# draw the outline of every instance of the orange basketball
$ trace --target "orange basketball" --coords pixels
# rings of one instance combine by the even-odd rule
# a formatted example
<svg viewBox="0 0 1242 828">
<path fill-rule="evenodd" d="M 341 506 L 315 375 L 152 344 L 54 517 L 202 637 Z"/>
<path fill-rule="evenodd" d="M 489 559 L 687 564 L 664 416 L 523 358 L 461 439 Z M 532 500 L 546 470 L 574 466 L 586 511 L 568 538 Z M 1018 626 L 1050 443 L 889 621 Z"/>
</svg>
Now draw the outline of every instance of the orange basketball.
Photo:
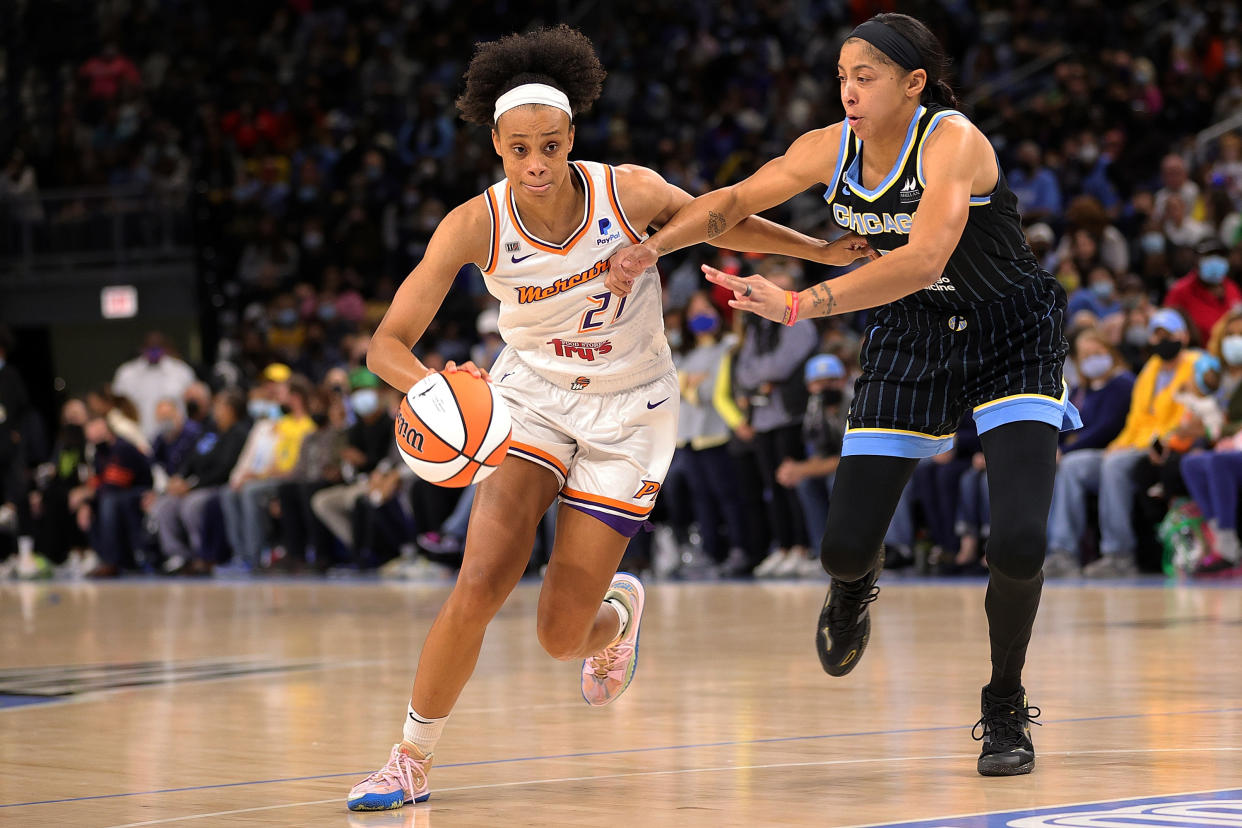
<svg viewBox="0 0 1242 828">
<path fill-rule="evenodd" d="M 413 386 L 400 404 L 395 423 L 395 434 L 398 448 L 407 465 L 423 480 L 445 487 L 465 487 L 490 475 L 505 457 L 511 441 L 511 419 L 507 406 L 492 384 L 463 371 L 450 373 L 432 373 Z"/>
</svg>

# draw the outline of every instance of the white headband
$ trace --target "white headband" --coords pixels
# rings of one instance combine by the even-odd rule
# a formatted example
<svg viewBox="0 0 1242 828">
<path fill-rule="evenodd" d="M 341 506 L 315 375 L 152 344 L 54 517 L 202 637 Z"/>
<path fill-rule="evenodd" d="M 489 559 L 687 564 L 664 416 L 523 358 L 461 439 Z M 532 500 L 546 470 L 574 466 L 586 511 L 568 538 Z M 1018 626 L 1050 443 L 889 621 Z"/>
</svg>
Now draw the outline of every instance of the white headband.
<svg viewBox="0 0 1242 828">
<path fill-rule="evenodd" d="M 531 83 L 518 86 L 500 96 L 495 103 L 494 122 L 504 113 L 519 106 L 527 104 L 539 104 L 554 107 L 563 111 L 572 119 L 573 115 L 568 98 L 563 92 L 549 85 L 536 83 Z"/>
</svg>

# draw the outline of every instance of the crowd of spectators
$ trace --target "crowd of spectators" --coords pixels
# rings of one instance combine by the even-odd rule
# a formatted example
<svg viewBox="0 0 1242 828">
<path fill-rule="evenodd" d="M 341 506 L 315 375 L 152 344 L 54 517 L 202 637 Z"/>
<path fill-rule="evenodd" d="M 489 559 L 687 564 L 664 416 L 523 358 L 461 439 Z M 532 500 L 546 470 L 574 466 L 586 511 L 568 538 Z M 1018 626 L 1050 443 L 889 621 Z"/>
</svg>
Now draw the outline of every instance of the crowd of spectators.
<svg viewBox="0 0 1242 828">
<path fill-rule="evenodd" d="M 0 186 L 5 221 L 57 222 L 38 198 L 40 188 L 91 188 L 163 196 L 206 216 L 197 243 L 211 250 L 221 337 L 202 364 L 186 366 L 157 335 L 102 389 L 67 400 L 55 440 L 1 451 L 0 545 L 23 533 L 43 556 L 103 575 L 130 566 L 202 573 L 231 560 L 243 568 L 360 567 L 412 560 L 411 537 L 436 561 L 458 555 L 470 502 L 415 483 L 376 438 L 395 401 L 363 368 L 370 333 L 446 211 L 502 175 L 486 135 L 456 119 L 452 104 L 473 43 L 538 23 L 512 4 L 367 0 L 225 3 L 194 0 L 108 2 L 67 26 L 60 2 L 20 5 L 24 47 L 10 55 L 13 112 L 0 135 L 9 151 Z M 967 112 L 987 131 L 1021 205 L 1032 250 L 1069 292 L 1071 356 L 1066 375 L 1087 427 L 1068 437 L 1051 521 L 1052 571 L 1108 575 L 1150 567 L 1161 510 L 1202 510 L 1200 565 L 1217 572 L 1236 562 L 1236 507 L 1216 484 L 1229 476 L 1236 413 L 1230 406 L 1242 358 L 1227 328 L 1242 297 L 1242 131 L 1198 141 L 1198 133 L 1242 109 L 1242 29 L 1234 3 L 1117 4 L 1082 0 L 1058 9 L 1030 2 L 912 3 L 901 8 L 928 21 L 953 56 Z M 664 572 L 784 575 L 816 572 L 815 554 L 867 313 L 780 329 L 733 315 L 697 275 L 702 260 L 803 285 L 833 274 L 816 264 L 745 259 L 695 248 L 662 262 L 668 335 L 683 374 L 682 448 L 674 462 L 654 534 L 640 534 L 632 552 Z M 805 0 L 768 4 L 698 1 L 675 4 L 640 2 L 575 21 L 593 38 L 610 73 L 597 106 L 576 118 L 575 156 L 648 165 L 693 194 L 740 179 L 807 129 L 839 119 L 835 53 L 847 28 L 886 4 Z M 987 530 L 985 464 L 967 421 L 952 452 L 920 465 L 889 532 L 890 565 L 913 561 L 941 571 L 979 571 Z M 432 367 L 449 360 L 489 363 L 500 345 L 490 301 L 476 268 L 464 268 L 417 352 Z M 806 193 L 773 215 L 809 233 L 832 233 L 817 193 Z M 9 387 L 0 341 L 0 392 Z"/>
</svg>

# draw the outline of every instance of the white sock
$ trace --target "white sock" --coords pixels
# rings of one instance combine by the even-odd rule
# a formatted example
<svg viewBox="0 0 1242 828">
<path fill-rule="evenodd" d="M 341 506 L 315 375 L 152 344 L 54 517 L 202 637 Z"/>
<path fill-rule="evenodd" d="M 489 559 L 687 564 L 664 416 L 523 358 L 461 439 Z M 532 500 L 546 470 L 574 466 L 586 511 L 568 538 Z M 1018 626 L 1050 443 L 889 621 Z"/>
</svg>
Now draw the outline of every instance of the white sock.
<svg viewBox="0 0 1242 828">
<path fill-rule="evenodd" d="M 619 630 L 616 636 L 613 640 L 614 643 L 622 638 L 627 631 L 630 616 L 628 611 L 622 602 L 614 598 L 608 598 L 604 603 L 612 606 L 618 614 L 619 620 Z"/>
<path fill-rule="evenodd" d="M 440 737 L 448 717 L 430 718 L 422 716 L 415 711 L 411 705 L 407 705 L 407 714 L 403 727 L 403 739 L 416 746 L 425 757 L 431 756 Z"/>
</svg>

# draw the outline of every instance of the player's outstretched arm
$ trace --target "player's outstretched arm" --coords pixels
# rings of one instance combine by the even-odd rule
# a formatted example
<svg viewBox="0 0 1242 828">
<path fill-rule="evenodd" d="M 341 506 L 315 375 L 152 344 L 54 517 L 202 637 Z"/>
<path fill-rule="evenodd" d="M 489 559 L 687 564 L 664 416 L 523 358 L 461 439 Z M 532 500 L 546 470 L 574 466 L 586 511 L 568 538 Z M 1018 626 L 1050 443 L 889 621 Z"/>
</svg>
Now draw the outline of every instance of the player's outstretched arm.
<svg viewBox="0 0 1242 828">
<path fill-rule="evenodd" d="M 830 242 L 812 237 L 756 216 L 746 216 L 729 230 L 708 241 L 713 245 L 746 252 L 780 254 L 833 265 L 846 265 L 860 258 L 877 256 L 865 239 L 852 233 Z M 624 165 L 617 168 L 618 188 L 626 214 L 645 227 L 663 228 L 695 200 L 688 193 L 664 180 L 657 172 L 641 166 Z M 636 274 L 631 273 L 629 267 L 611 267 L 604 283 L 614 294 L 625 296 L 631 291 Z M 615 256 L 614 260 L 634 248 L 627 248 Z"/>
<path fill-rule="evenodd" d="M 629 247 L 615 255 L 610 262 L 610 269 L 619 271 L 628 279 L 634 279 L 664 254 L 699 242 L 716 240 L 747 217 L 782 203 L 831 175 L 836 161 L 841 124 L 806 133 L 793 142 L 786 154 L 769 162 L 742 182 L 702 195 L 681 206 L 658 231 L 641 244 Z"/>
<path fill-rule="evenodd" d="M 422 259 L 399 287 L 391 304 L 371 340 L 367 354 L 367 367 L 395 389 L 404 392 L 432 371 L 410 352 L 434 317 L 460 269 L 470 261 L 486 267 L 491 233 L 489 214 L 481 196 L 456 208 L 447 215 L 437 228 Z"/>
<path fill-rule="evenodd" d="M 940 278 L 967 222 L 971 192 L 980 170 L 994 163 L 991 148 L 982 134 L 964 120 L 948 119 L 940 126 L 924 148 L 927 185 L 913 220 L 909 243 L 853 271 L 795 294 L 781 289 L 761 276 L 735 277 L 704 265 L 707 280 L 735 291 L 730 305 L 780 322 L 845 313 L 886 304 L 934 284 Z"/>
</svg>

